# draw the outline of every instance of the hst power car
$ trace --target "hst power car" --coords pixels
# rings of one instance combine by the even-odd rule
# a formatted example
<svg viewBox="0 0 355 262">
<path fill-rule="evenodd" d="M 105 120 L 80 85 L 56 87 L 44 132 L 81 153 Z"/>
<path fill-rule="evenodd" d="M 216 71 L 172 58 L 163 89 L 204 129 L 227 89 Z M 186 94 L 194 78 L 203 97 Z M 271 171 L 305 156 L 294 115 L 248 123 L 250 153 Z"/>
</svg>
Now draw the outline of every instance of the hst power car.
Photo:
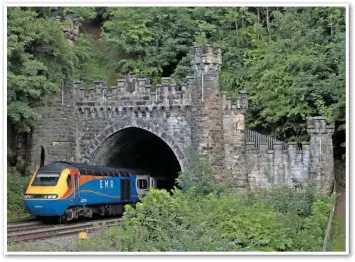
<svg viewBox="0 0 355 262">
<path fill-rule="evenodd" d="M 29 212 L 44 222 L 56 220 L 57 222 L 61 223 L 82 217 L 91 218 L 93 215 L 106 216 L 122 214 L 124 210 L 124 205 L 128 204 L 133 205 L 139 201 L 139 197 L 144 196 L 150 188 L 164 188 L 165 179 L 153 177 L 141 170 L 135 170 L 120 168 L 114 168 L 102 166 L 93 166 L 81 163 L 72 163 L 59 161 L 50 163 L 39 168 L 34 174 L 25 193 L 24 198 L 25 205 Z"/>
</svg>

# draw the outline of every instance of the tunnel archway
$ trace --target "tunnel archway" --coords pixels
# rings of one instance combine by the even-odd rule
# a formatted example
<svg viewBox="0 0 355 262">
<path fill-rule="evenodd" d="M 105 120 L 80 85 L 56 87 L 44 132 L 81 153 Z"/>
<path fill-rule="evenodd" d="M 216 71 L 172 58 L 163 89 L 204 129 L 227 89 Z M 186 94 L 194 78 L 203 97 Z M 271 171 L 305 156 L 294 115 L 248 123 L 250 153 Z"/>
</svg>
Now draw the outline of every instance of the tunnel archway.
<svg viewBox="0 0 355 262">
<path fill-rule="evenodd" d="M 163 139 L 149 131 L 138 127 L 126 127 L 110 135 L 105 139 L 101 143 L 97 148 L 91 158 L 90 163 L 96 165 L 101 165 L 115 167 L 119 167 L 144 170 L 154 177 L 163 177 L 167 179 L 167 182 L 165 188 L 168 190 L 172 189 L 175 183 L 175 180 L 182 168 L 178 158 L 172 149 Z"/>
</svg>

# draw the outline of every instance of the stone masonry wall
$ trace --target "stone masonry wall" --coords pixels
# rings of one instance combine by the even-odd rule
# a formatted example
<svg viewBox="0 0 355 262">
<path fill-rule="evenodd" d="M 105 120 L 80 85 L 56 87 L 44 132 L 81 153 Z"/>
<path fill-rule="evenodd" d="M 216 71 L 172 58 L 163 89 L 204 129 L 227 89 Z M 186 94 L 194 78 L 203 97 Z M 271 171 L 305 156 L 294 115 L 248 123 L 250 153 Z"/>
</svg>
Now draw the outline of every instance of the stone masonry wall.
<svg viewBox="0 0 355 262">
<path fill-rule="evenodd" d="M 225 93 L 222 94 L 223 116 L 223 127 L 224 149 L 224 161 L 223 165 L 224 173 L 224 180 L 238 190 L 244 192 L 248 190 L 248 181 L 246 160 L 245 129 L 245 117 L 247 106 L 247 97 L 245 93 L 241 91 L 239 99 L 232 101 L 226 97 Z"/>
<path fill-rule="evenodd" d="M 162 83 L 155 86 L 150 85 L 148 79 L 131 77 L 124 79 L 118 80 L 116 86 L 108 87 L 106 81 L 95 81 L 95 87 L 86 88 L 79 82 L 76 83 L 75 104 L 75 112 L 77 121 L 76 133 L 77 161 L 81 161 L 90 162 L 94 159 L 96 150 L 104 140 L 116 132 L 128 127 L 137 127 L 151 132 L 161 138 L 171 147 L 178 159 L 181 165 L 184 165 L 186 148 L 191 144 L 191 131 L 190 127 L 191 117 L 190 109 L 191 101 L 191 94 L 186 89 L 186 85 L 177 86 L 172 84 L 170 78 L 162 78 Z"/>
<path fill-rule="evenodd" d="M 51 106 L 39 109 L 42 117 L 33 133 L 31 156 L 31 169 L 38 167 L 42 146 L 45 152 L 45 163 L 56 160 L 63 160 L 93 163 L 103 143 L 119 131 L 129 127 L 135 127 L 148 131 L 162 139 L 172 150 L 183 170 L 189 160 L 186 153 L 188 147 L 192 146 L 202 156 L 208 156 L 212 163 L 213 172 L 216 182 L 224 181 L 241 192 L 257 188 L 264 188 L 276 183 L 291 186 L 297 186 L 301 183 L 311 180 L 326 194 L 331 188 L 334 178 L 333 150 L 331 136 L 335 127 L 320 116 L 307 119 L 307 130 L 311 138 L 309 144 L 303 144 L 301 150 L 294 144 L 290 143 L 286 149 L 278 140 L 268 140 L 272 145 L 246 142 L 245 116 L 248 108 L 248 99 L 245 92 L 240 92 L 239 98 L 233 101 L 220 91 L 219 82 L 219 73 L 221 65 L 221 49 L 213 46 L 201 46 L 191 48 L 191 63 L 195 75 L 186 77 L 186 84 L 174 85 L 170 78 L 161 78 L 161 84 L 151 85 L 149 79 L 130 76 L 118 80 L 114 86 L 110 86 L 104 81 L 95 81 L 91 87 L 84 87 L 83 82 L 66 83 L 63 88 L 62 94 L 57 97 Z"/>
<path fill-rule="evenodd" d="M 269 151 L 267 143 L 259 145 L 259 148 L 256 148 L 254 143 L 248 142 L 246 146 L 247 153 L 246 156 L 248 168 L 248 180 L 250 189 L 263 188 L 267 188 L 272 185 L 277 185 L 297 186 L 308 181 L 308 173 L 310 157 L 309 152 L 309 145 L 305 143 L 302 145 L 302 149 L 298 148 L 296 143 L 290 143 L 285 147 L 283 143 L 279 143 L 277 142 L 273 144 L 273 149 Z"/>
<path fill-rule="evenodd" d="M 32 148 L 30 153 L 31 157 L 31 161 L 28 167 L 31 172 L 39 167 L 41 152 L 41 147 L 43 147 L 45 156 L 45 164 L 54 161 L 61 160 L 76 161 L 75 147 L 76 145 L 75 120 L 73 114 L 74 109 L 73 102 L 72 86 L 68 85 L 67 88 L 63 89 L 62 95 L 56 98 L 51 105 L 38 109 L 42 117 L 38 122 L 32 136 Z"/>
</svg>

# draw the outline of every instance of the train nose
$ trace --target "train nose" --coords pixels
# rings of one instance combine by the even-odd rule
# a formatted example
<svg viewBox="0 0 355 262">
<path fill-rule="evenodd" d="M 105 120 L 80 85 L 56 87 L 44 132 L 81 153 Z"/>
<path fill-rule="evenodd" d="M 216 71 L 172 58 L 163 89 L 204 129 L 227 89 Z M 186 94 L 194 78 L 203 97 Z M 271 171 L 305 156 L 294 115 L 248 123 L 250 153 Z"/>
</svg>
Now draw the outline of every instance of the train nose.
<svg viewBox="0 0 355 262">
<path fill-rule="evenodd" d="M 48 201 L 42 200 L 25 200 L 25 205 L 28 211 L 35 216 L 60 216 L 64 214 L 65 210 L 65 205 L 62 204 L 64 203 L 59 203 L 62 201 L 54 201 L 46 200 Z"/>
</svg>

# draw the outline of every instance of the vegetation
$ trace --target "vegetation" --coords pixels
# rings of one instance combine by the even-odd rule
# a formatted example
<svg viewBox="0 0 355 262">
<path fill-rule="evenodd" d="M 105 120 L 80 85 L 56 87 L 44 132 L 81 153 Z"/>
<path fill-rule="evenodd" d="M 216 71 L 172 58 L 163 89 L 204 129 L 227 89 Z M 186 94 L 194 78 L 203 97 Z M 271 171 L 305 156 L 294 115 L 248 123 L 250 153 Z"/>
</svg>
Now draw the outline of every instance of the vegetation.
<svg viewBox="0 0 355 262">
<path fill-rule="evenodd" d="M 321 251 L 325 229 L 333 199 L 319 196 L 310 187 L 301 191 L 287 188 L 275 188 L 270 191 L 258 191 L 247 197 L 230 193 L 217 186 L 213 187 L 201 187 L 209 190 L 199 190 L 202 185 L 209 185 L 210 178 L 209 171 L 209 164 L 194 162 L 193 171 L 197 173 L 204 173 L 198 177 L 206 181 L 194 180 L 188 180 L 188 187 L 184 188 L 184 192 L 175 188 L 172 195 L 164 190 L 152 190 L 134 207 L 127 206 L 120 226 L 106 230 L 99 236 L 94 236 L 88 240 L 83 240 L 78 243 L 78 251 L 139 251 L 154 252 L 223 251 Z M 185 181 L 183 174 L 178 180 Z"/>
<path fill-rule="evenodd" d="M 46 252 L 63 252 L 67 250 L 63 250 L 63 248 L 54 247 L 42 248 L 35 248 L 35 250 L 34 251 L 33 247 L 27 246 L 24 244 L 19 243 L 21 244 L 10 243 L 9 245 L 8 243 L 7 250 L 9 252 Z"/>
<path fill-rule="evenodd" d="M 30 176 L 22 176 L 15 168 L 11 168 L 8 170 L 7 183 L 7 221 L 16 220 L 20 220 L 30 216 L 30 215 L 25 208 L 23 200 L 24 193 L 27 187 L 30 180 Z"/>
<path fill-rule="evenodd" d="M 206 195 L 210 193 L 218 193 L 227 188 L 226 185 L 216 185 L 213 176 L 211 166 L 208 158 L 204 161 L 200 161 L 197 153 L 191 147 L 187 150 L 186 154 L 189 160 L 185 168 L 179 175 L 176 181 L 177 186 L 184 192 L 189 190 L 193 190 L 199 195 Z"/>
<path fill-rule="evenodd" d="M 164 190 L 153 190 L 134 208 L 128 207 L 120 227 L 104 230 L 102 235 L 98 237 L 93 237 L 89 240 L 80 241 L 78 251 L 164 251 L 175 252 L 194 251 L 321 251 L 323 236 L 331 204 L 329 199 L 316 200 L 312 205 L 312 212 L 305 217 L 293 215 L 291 209 L 286 212 L 279 212 L 269 203 L 260 199 L 250 202 L 242 197 L 226 193 L 217 196 L 217 194 L 199 195 L 193 190 L 189 190 L 183 193 L 177 189 L 172 196 Z"/>
<path fill-rule="evenodd" d="M 39 118 L 40 114 L 32 109 L 41 106 L 61 90 L 61 82 L 71 75 L 74 69 L 73 61 L 75 57 L 72 50 L 68 45 L 65 39 L 59 22 L 40 17 L 34 10 L 23 10 L 17 7 L 12 7 L 7 9 L 7 62 L 7 108 L 8 116 L 16 128 L 21 131 L 29 131 L 31 127 L 35 124 L 35 120 Z"/>
<path fill-rule="evenodd" d="M 296 215 L 293 204 L 281 212 L 268 200 L 257 198 L 251 201 L 244 197 L 227 193 L 220 194 L 210 193 L 206 195 L 198 194 L 196 190 L 191 188 L 183 193 L 179 190 L 175 190 L 173 196 L 164 190 L 151 190 L 135 208 L 127 207 L 120 226 L 111 227 L 103 230 L 100 234 L 91 235 L 88 239 L 78 241 L 74 249 L 78 251 L 149 252 L 195 252 L 210 251 L 214 252 L 227 251 L 243 252 L 252 251 L 263 251 L 267 252 L 284 251 L 321 251 L 323 242 L 324 232 L 332 202 L 330 198 L 317 199 L 312 202 L 310 212 L 301 216 Z M 286 193 L 295 199 L 304 197 L 303 193 L 290 190 Z M 9 251 L 24 251 L 23 247 L 9 247 Z M 284 200 L 284 195 L 280 194 L 276 201 Z M 43 250 L 33 250 L 27 248 L 26 251 L 50 251 L 53 249 Z M 60 247 L 56 247 L 54 251 L 66 251 Z M 276 196 L 275 191 L 271 191 L 270 195 Z M 294 203 L 297 207 L 300 203 Z"/>
<path fill-rule="evenodd" d="M 300 139 L 306 135 L 304 125 L 306 116 L 324 115 L 334 120 L 345 120 L 345 8 L 331 7 L 129 7 L 95 8 L 89 7 L 59 8 L 62 15 L 71 12 L 79 14 L 82 21 L 89 19 L 102 26 L 103 31 L 99 40 L 95 40 L 89 35 L 81 34 L 73 49 L 65 40 L 60 23 L 48 19 L 48 10 L 44 8 L 12 8 L 8 9 L 8 115 L 16 124 L 28 129 L 39 116 L 32 108 L 40 105 L 49 97 L 59 91 L 62 79 L 76 77 L 88 83 L 95 79 L 104 79 L 113 84 L 116 79 L 131 74 L 150 78 L 157 83 L 162 76 L 172 76 L 177 83 L 184 81 L 184 77 L 191 72 L 188 53 L 191 46 L 195 44 L 218 44 L 223 50 L 223 63 L 221 75 L 221 87 L 233 97 L 243 88 L 249 95 L 248 126 L 273 135 L 281 139 L 287 138 Z"/>
<path fill-rule="evenodd" d="M 344 132 L 345 106 L 345 8 L 333 7 L 143 7 L 95 8 L 87 7 L 59 8 L 59 14 L 64 16 L 70 12 L 78 13 L 82 21 L 95 21 L 103 30 L 99 41 L 82 32 L 74 46 L 70 45 L 63 33 L 63 23 L 50 19 L 51 13 L 50 8 L 32 8 L 9 7 L 7 11 L 7 79 L 8 121 L 16 133 L 30 133 L 40 115 L 36 108 L 44 105 L 60 92 L 63 81 L 77 79 L 89 83 L 97 79 L 105 79 L 111 84 L 128 74 L 151 78 L 154 84 L 162 77 L 172 76 L 176 83 L 182 82 L 187 74 L 191 73 L 189 53 L 191 45 L 216 44 L 222 48 L 223 62 L 220 80 L 221 86 L 232 98 L 241 90 L 246 90 L 249 96 L 248 126 L 281 139 L 303 140 L 306 136 L 305 127 L 305 116 L 323 115 L 340 123 L 338 132 Z M 221 186 L 214 186 L 208 164 L 198 163 L 196 168 L 192 166 L 181 175 L 178 182 L 183 189 L 175 189 L 172 195 L 165 191 L 152 190 L 135 208 L 127 208 L 121 226 L 104 232 L 93 245 L 91 241 L 82 241 L 79 246 L 81 250 L 126 251 L 320 251 L 331 203 L 331 199 L 320 197 L 309 188 L 301 190 L 279 188 L 254 193 L 247 198 L 229 193 Z M 8 177 L 8 219 L 26 217 L 22 200 L 23 192 L 29 178 L 18 174 L 14 169 L 10 169 Z M 15 148 L 23 141 L 16 138 Z M 345 137 L 336 141 L 339 145 L 344 142 Z"/>
<path fill-rule="evenodd" d="M 176 188 L 170 193 L 165 190 L 152 189 L 135 207 L 127 206 L 119 226 L 103 229 L 101 233 L 92 235 L 88 239 L 79 241 L 73 248 L 78 251 L 154 252 L 223 251 L 265 251 L 270 252 L 281 251 L 321 251 L 329 213 L 334 199 L 330 197 L 323 197 L 317 194 L 312 186 L 299 189 L 280 187 L 256 191 L 246 196 L 230 193 L 224 188 L 211 182 L 212 176 L 211 167 L 208 161 L 201 161 L 196 158 L 194 162 L 187 167 L 186 172 L 196 179 L 190 179 L 184 173 L 179 176 L 179 184 L 184 186 L 182 190 Z M 25 251 L 18 246 L 10 246 L 8 251 Z M 55 251 L 64 251 L 65 247 L 57 246 Z M 24 248 L 29 251 L 49 251 L 54 249 L 31 250 Z"/>
<path fill-rule="evenodd" d="M 336 190 L 338 194 L 337 198 L 336 211 L 333 218 L 331 231 L 330 240 L 327 247 L 327 251 L 343 252 L 346 251 L 346 204 L 345 206 L 346 196 L 345 198 L 346 190 L 345 191 L 346 183 L 345 184 L 346 177 L 346 172 L 345 163 L 339 161 L 335 161 L 335 170 Z M 343 209 L 345 212 L 340 211 Z M 341 210 L 337 210 L 338 208 Z"/>
<path fill-rule="evenodd" d="M 345 252 L 346 250 L 346 224 L 345 217 L 343 217 L 335 216 L 333 219 L 331 235 L 330 240 L 327 247 L 327 251 L 332 252 Z"/>
<path fill-rule="evenodd" d="M 190 47 L 195 44 L 218 44 L 223 49 L 223 65 L 221 75 L 221 85 L 233 98 L 242 88 L 249 94 L 250 106 L 248 113 L 248 125 L 282 139 L 292 137 L 301 139 L 305 134 L 304 125 L 306 116 L 315 115 L 324 115 L 332 119 L 345 119 L 345 9 L 320 7 L 314 8 L 291 7 L 287 8 L 223 7 L 195 7 L 181 8 L 174 7 L 130 8 L 108 8 L 103 16 L 103 33 L 100 41 L 107 47 L 105 51 L 106 69 L 122 76 L 126 74 L 135 74 L 152 78 L 153 82 L 158 82 L 160 77 L 172 75 L 176 82 L 181 82 L 190 71 L 188 52 Z"/>
</svg>

